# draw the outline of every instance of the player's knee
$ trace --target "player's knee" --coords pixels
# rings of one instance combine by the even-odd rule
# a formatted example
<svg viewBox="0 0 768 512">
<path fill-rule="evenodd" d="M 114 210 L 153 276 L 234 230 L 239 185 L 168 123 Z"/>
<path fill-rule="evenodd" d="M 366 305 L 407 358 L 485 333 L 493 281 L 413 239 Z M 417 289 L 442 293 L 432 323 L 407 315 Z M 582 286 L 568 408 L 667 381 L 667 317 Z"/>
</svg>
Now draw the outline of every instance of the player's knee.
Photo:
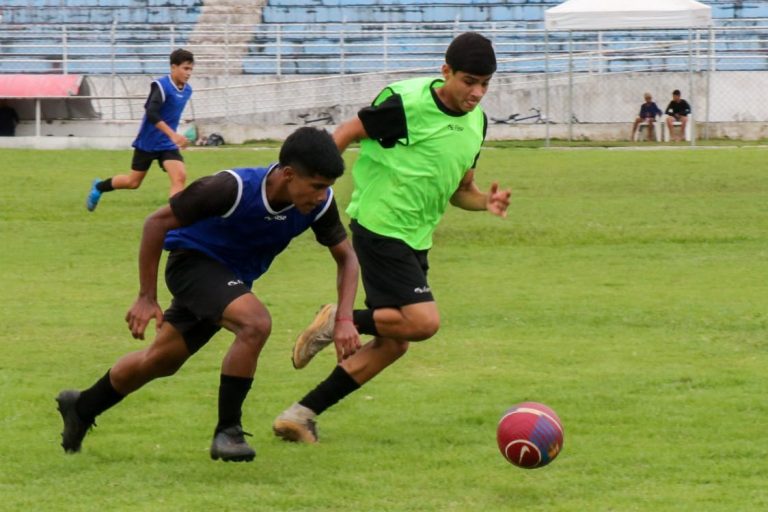
<svg viewBox="0 0 768 512">
<path fill-rule="evenodd" d="M 438 311 L 434 305 L 425 304 L 403 309 L 403 316 L 405 321 L 404 338 L 410 341 L 423 341 L 428 339 L 435 335 L 439 329 L 440 325 L 440 316 Z"/>
<path fill-rule="evenodd" d="M 410 338 L 413 341 L 424 341 L 434 336 L 438 332 L 440 325 L 439 317 L 427 317 L 413 326 L 413 331 Z"/>
<path fill-rule="evenodd" d="M 175 184 L 181 185 L 182 186 L 185 184 L 187 176 L 185 170 L 175 171 L 174 173 L 171 177 L 171 181 Z"/>
<path fill-rule="evenodd" d="M 240 328 L 237 334 L 238 339 L 255 349 L 260 350 L 265 343 L 271 332 L 272 325 L 270 315 L 253 315 L 246 320 Z"/>
</svg>

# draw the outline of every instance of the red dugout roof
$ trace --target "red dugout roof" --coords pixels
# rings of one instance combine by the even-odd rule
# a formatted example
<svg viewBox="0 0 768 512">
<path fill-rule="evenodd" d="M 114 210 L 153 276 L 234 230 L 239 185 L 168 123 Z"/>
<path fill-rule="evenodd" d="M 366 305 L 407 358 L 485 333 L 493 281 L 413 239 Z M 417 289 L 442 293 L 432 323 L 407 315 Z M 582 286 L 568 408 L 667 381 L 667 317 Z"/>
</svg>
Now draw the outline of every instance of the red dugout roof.
<svg viewBox="0 0 768 512">
<path fill-rule="evenodd" d="M 80 86 L 82 79 L 82 75 L 40 75 L 18 74 L 0 74 L 0 97 L 15 98 L 37 98 L 46 97 L 55 98 L 75 96 L 79 93 Z"/>
</svg>

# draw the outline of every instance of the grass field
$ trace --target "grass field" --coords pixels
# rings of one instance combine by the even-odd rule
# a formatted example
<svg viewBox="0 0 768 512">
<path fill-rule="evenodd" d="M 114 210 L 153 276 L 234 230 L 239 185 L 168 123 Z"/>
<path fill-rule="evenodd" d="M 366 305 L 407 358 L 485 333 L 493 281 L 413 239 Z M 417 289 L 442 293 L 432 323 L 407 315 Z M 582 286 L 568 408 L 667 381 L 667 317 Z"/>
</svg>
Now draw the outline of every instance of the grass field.
<svg viewBox="0 0 768 512">
<path fill-rule="evenodd" d="M 87 213 L 83 203 L 90 180 L 123 171 L 131 160 L 129 151 L 0 151 L 3 184 L 0 188 L 0 405 L 0 509 L 11 511 L 208 511 L 735 511 L 768 510 L 768 284 L 768 180 L 764 166 L 768 152 L 761 148 L 659 151 L 559 150 L 495 148 L 484 151 L 477 176 L 483 188 L 496 179 L 514 190 L 508 219 L 451 209 L 440 226 L 430 258 L 432 283 L 444 321 L 436 338 L 415 346 L 401 362 L 321 417 L 319 446 L 286 445 L 271 435 L 272 418 L 325 377 L 334 365 L 330 350 L 299 373 L 288 362 L 293 338 L 322 303 L 334 297 L 334 264 L 309 233 L 296 241 L 254 288 L 273 313 L 274 326 L 245 408 L 244 425 L 258 454 L 253 464 L 214 463 L 207 454 L 215 418 L 219 363 L 231 339 L 222 332 L 173 378 L 156 381 L 100 417 L 79 455 L 65 456 L 59 445 L 61 425 L 53 398 L 61 388 L 90 386 L 123 353 L 143 346 L 131 338 L 122 318 L 137 293 L 137 249 L 143 218 L 164 203 L 168 179 L 154 167 L 141 189 L 105 195 L 96 213 Z M 506 407 L 523 400 L 542 401 L 557 410 L 565 425 L 565 449 L 551 466 L 526 472 L 505 462 L 495 447 L 495 423 Z M 222 149 L 186 153 L 191 178 L 229 167 L 265 164 L 275 158 L 276 150 Z M 340 202 L 346 205 L 351 181 L 347 175 L 336 186 Z M 162 304 L 169 296 L 160 283 Z"/>
</svg>

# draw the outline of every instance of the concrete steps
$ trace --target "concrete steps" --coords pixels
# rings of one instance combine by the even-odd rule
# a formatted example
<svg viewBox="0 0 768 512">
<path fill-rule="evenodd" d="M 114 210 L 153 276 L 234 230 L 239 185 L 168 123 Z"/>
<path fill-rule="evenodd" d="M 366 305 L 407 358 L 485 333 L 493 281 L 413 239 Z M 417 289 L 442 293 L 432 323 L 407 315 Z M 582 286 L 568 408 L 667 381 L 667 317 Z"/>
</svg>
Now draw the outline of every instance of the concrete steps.
<svg viewBox="0 0 768 512">
<path fill-rule="evenodd" d="M 242 60 L 248 51 L 248 43 L 253 37 L 254 28 L 262 22 L 262 11 L 268 0 L 205 0 L 198 21 L 189 37 L 189 45 L 195 53 L 195 73 L 200 74 L 227 75 L 242 74 Z"/>
</svg>

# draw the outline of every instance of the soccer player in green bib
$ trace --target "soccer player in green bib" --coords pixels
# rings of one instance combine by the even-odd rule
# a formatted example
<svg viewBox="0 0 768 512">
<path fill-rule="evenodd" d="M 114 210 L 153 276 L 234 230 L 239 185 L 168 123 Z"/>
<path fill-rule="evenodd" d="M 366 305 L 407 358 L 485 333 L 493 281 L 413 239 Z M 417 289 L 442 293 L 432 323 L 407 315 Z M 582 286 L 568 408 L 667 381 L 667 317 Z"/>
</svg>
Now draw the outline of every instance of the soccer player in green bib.
<svg viewBox="0 0 768 512">
<path fill-rule="evenodd" d="M 373 339 L 352 353 L 338 354 L 340 362 L 327 379 L 277 417 L 273 425 L 274 433 L 285 440 L 312 443 L 318 440 L 315 424 L 318 415 L 366 383 L 406 353 L 410 342 L 427 340 L 437 332 L 441 319 L 427 280 L 428 252 L 432 245 L 432 235 L 449 203 L 465 210 L 484 210 L 501 217 L 506 216 L 510 194 L 493 183 L 488 193 L 481 192 L 474 182 L 474 170 L 485 135 L 487 119 L 479 104 L 496 69 L 496 58 L 491 42 L 480 34 L 469 32 L 456 36 L 447 49 L 441 78 L 415 78 L 390 84 L 375 99 L 370 107 L 363 108 L 356 117 L 340 125 L 333 136 L 341 152 L 353 141 L 360 141 L 360 154 L 353 168 L 354 188 L 347 212 L 350 216 L 353 245 L 359 260 L 368 309 L 355 310 L 352 317 L 338 315 L 334 305 L 328 304 L 321 309 L 310 326 L 301 333 L 294 346 L 293 365 L 302 369 L 317 352 L 332 342 L 334 326 L 339 322 L 353 322 L 360 334 L 373 335 Z"/>
</svg>

